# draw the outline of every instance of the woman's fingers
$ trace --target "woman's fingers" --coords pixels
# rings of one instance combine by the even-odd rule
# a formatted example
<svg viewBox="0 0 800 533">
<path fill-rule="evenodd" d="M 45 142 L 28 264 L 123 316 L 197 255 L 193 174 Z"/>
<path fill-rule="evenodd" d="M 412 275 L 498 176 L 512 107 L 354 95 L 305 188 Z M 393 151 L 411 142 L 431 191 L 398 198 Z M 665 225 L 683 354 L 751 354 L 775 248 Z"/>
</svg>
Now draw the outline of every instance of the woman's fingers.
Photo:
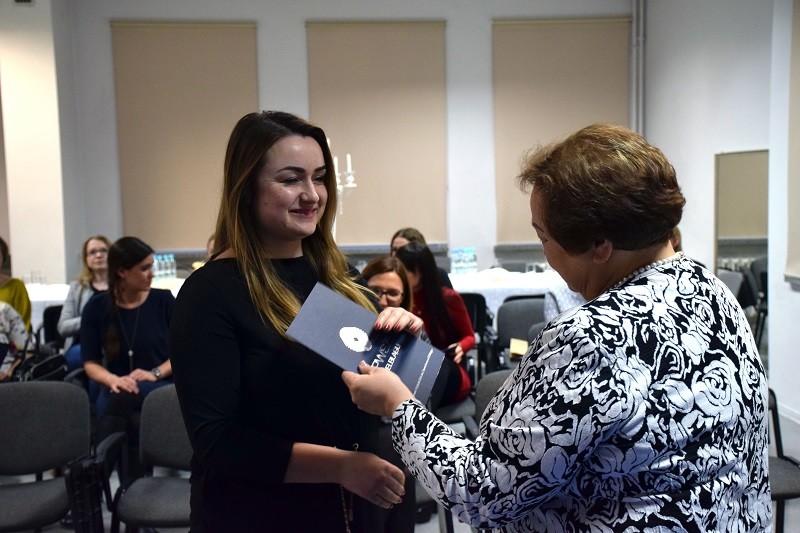
<svg viewBox="0 0 800 533">
<path fill-rule="evenodd" d="M 420 318 L 404 309 L 396 307 L 387 307 L 379 314 L 375 324 L 375 328 L 381 330 L 397 330 L 395 331 L 407 330 L 416 333 L 422 330 L 424 324 Z"/>
</svg>

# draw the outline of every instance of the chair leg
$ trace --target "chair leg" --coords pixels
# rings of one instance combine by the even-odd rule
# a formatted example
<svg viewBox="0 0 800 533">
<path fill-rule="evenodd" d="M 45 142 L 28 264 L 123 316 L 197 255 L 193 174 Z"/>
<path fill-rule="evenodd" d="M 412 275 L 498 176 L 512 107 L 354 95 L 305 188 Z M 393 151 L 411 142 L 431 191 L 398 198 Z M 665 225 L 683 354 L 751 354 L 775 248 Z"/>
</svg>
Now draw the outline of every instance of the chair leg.
<svg viewBox="0 0 800 533">
<path fill-rule="evenodd" d="M 440 528 L 440 532 L 450 533 L 454 533 L 454 528 L 453 517 L 452 513 L 448 510 L 442 505 L 438 503 L 437 508 L 437 512 L 439 523 Z"/>
<path fill-rule="evenodd" d="M 765 327 L 766 317 L 766 313 L 759 312 L 757 316 L 756 331 L 755 338 L 758 350 L 760 349 L 764 331 Z"/>
<path fill-rule="evenodd" d="M 784 522 L 785 504 L 785 500 L 777 500 L 776 504 L 775 523 L 776 527 L 775 529 L 776 533 L 783 533 L 784 529 Z"/>
</svg>

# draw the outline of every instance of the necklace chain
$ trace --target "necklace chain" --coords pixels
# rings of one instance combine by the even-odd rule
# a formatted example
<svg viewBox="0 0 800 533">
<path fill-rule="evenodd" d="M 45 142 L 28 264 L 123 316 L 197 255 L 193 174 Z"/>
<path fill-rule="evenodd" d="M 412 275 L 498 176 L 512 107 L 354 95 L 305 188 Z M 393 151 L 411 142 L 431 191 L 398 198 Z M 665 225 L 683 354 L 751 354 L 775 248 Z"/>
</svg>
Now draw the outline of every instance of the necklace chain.
<svg viewBox="0 0 800 533">
<path fill-rule="evenodd" d="M 631 280 L 643 273 L 674 261 L 682 259 L 685 254 L 681 251 L 669 257 L 655 261 L 637 269 L 630 273 L 612 287 L 615 289 L 621 287 Z"/>
<path fill-rule="evenodd" d="M 121 316 L 118 311 L 117 316 L 120 324 L 120 328 L 124 339 L 128 347 L 128 351 L 127 353 L 129 360 L 130 368 L 133 372 L 133 357 L 134 353 L 133 346 L 133 342 L 135 342 L 138 329 L 139 316 L 141 308 L 141 304 L 137 309 L 134 324 L 134 326 L 131 339 L 129 341 L 125 327 L 122 321 Z"/>
</svg>

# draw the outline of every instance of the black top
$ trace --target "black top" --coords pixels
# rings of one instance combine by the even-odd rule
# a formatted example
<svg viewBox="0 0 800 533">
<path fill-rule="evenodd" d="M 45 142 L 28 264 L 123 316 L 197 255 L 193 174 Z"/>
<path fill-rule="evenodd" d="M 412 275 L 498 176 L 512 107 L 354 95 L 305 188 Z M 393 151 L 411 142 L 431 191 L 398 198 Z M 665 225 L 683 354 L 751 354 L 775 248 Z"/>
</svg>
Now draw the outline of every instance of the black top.
<svg viewBox="0 0 800 533">
<path fill-rule="evenodd" d="M 81 326 L 80 333 L 82 358 L 86 361 L 103 361 L 105 343 L 111 319 L 115 320 L 119 334 L 120 354 L 114 361 L 105 361 L 106 367 L 109 371 L 117 375 L 128 375 L 133 368 L 150 369 L 159 365 L 169 358 L 168 345 L 168 329 L 175 303 L 175 299 L 169 290 L 151 289 L 145 301 L 138 308 L 130 309 L 119 308 L 112 318 L 110 297 L 107 291 L 96 293 L 85 305 L 81 315 Z M 128 359 L 129 341 L 132 345 L 133 353 L 132 361 Z"/>
<path fill-rule="evenodd" d="M 378 418 L 359 411 L 352 402 L 338 367 L 300 345 L 286 340 L 264 322 L 251 301 L 236 259 L 224 259 L 208 262 L 188 278 L 180 290 L 170 331 L 170 343 L 174 376 L 186 425 L 194 451 L 193 470 L 193 521 L 202 500 L 203 520 L 207 530 L 225 530 L 345 531 L 341 488 L 334 484 L 282 484 L 294 441 L 367 451 L 376 451 Z M 281 279 L 304 301 L 318 279 L 309 262 L 302 258 L 272 261 Z M 363 511 L 366 507 L 378 509 L 356 498 L 356 520 L 351 526 L 352 531 L 375 531 L 362 522 L 374 513 Z"/>
</svg>

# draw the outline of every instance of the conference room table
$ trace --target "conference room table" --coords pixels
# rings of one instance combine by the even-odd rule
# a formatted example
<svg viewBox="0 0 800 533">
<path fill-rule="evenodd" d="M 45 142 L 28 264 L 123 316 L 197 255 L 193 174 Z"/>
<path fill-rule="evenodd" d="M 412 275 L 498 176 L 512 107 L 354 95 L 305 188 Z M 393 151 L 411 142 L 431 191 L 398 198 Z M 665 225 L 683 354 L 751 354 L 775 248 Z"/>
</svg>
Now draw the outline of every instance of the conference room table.
<svg viewBox="0 0 800 533">
<path fill-rule="evenodd" d="M 548 269 L 543 272 L 513 272 L 500 268 L 491 268 L 480 271 L 465 273 L 448 273 L 454 289 L 460 293 L 480 293 L 485 297 L 488 309 L 496 316 L 499 307 L 508 296 L 519 295 L 540 295 L 566 284 L 559 274 L 552 269 Z"/>
<path fill-rule="evenodd" d="M 565 283 L 558 273 L 550 269 L 540 272 L 514 272 L 499 268 L 490 268 L 481 271 L 473 272 L 450 273 L 449 276 L 455 290 L 459 292 L 481 293 L 485 298 L 489 309 L 495 316 L 499 307 L 508 296 L 517 295 L 535 295 L 544 294 Z M 26 285 L 32 308 L 31 324 L 33 332 L 41 325 L 44 308 L 53 305 L 61 305 L 65 301 L 69 288 L 69 284 L 52 284 L 30 283 Z M 176 297 L 185 279 L 177 278 L 154 278 L 151 286 L 155 288 L 169 289 Z"/>
<path fill-rule="evenodd" d="M 69 284 L 55 284 L 27 283 L 26 287 L 31 304 L 31 328 L 34 333 L 42 323 L 44 309 L 50 306 L 57 305 L 63 305 L 69 290 Z M 176 297 L 185 279 L 181 278 L 157 278 L 152 281 L 151 286 L 155 288 L 169 289 Z"/>
</svg>

